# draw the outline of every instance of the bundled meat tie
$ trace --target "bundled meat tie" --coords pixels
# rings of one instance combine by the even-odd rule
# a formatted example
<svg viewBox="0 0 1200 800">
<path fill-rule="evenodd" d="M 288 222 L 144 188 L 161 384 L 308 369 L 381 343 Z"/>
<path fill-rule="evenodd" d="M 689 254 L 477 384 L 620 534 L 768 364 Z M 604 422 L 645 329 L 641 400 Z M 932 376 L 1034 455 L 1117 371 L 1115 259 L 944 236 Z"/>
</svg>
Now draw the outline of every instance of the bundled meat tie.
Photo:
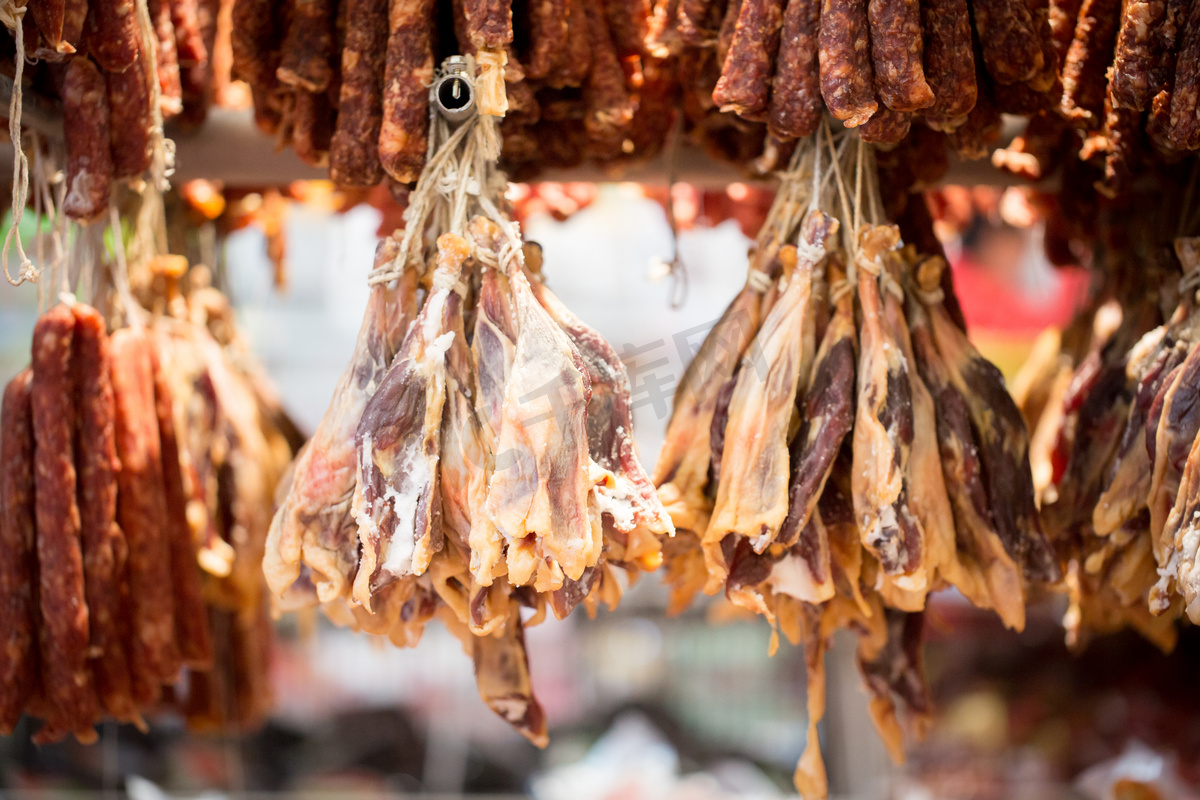
<svg viewBox="0 0 1200 800">
<path fill-rule="evenodd" d="M 91 221 L 107 213 L 115 182 L 123 180 L 139 181 L 151 166 L 156 122 L 177 117 L 191 126 L 202 122 L 213 95 L 213 66 L 210 57 L 220 47 L 215 38 L 222 0 L 149 0 L 150 27 L 142 32 L 135 0 L 30 0 L 21 19 L 25 54 L 50 64 L 31 68 L 50 70 L 61 101 L 66 152 L 66 192 L 62 211 L 75 220 Z"/>
<path fill-rule="evenodd" d="M 663 552 L 674 611 L 686 606 L 696 591 L 723 592 L 729 601 L 763 616 L 794 643 L 804 641 L 809 669 L 810 743 L 796 771 L 796 786 L 806 798 L 828 793 L 815 727 L 824 710 L 823 650 L 835 629 L 848 626 L 860 631 L 859 664 L 871 698 L 871 714 L 894 759 L 904 755 L 899 707 L 920 735 L 931 711 L 920 662 L 922 616 L 929 593 L 952 585 L 978 607 L 993 609 L 1009 628 L 1024 627 L 1026 587 L 1056 583 L 1061 571 L 1037 514 L 1028 457 L 1029 435 L 997 369 L 976 352 L 946 309 L 940 283 L 945 261 L 902 244 L 895 225 L 863 223 L 853 235 L 814 202 L 805 214 L 773 213 L 753 252 L 748 282 L 710 333 L 676 393 L 675 408 L 653 479 L 678 531 Z"/>
<path fill-rule="evenodd" d="M 88 305 L 76 302 L 58 304 L 40 317 L 34 330 L 32 364 L 5 387 L 0 446 L 0 602 L 3 606 L 0 658 L 0 729 L 10 734 L 23 712 L 45 720 L 34 739 L 48 743 L 73 733 L 80 742 L 96 741 L 94 727 L 104 716 L 138 725 L 166 699 L 166 686 L 196 726 L 223 729 L 258 723 L 267 708 L 265 594 L 255 566 L 261 556 L 245 550 L 255 531 L 244 516 L 271 499 L 266 476 L 258 497 L 247 496 L 244 485 L 273 461 L 260 424 L 258 402 L 245 380 L 234 375 L 224 352 L 200 326 L 180 323 L 154 329 L 127 327 L 109 335 L 104 317 Z M 254 459 L 227 470 L 238 486 L 221 487 L 237 506 L 221 517 L 216 470 L 227 460 Z M 246 537 L 218 529 L 226 518 L 243 527 Z M 258 523 L 258 553 L 265 538 L 266 519 Z M 204 402 L 183 401 L 202 392 Z M 214 449 L 230 453 L 214 460 Z"/>
<path fill-rule="evenodd" d="M 1165 650 L 1171 650 L 1177 638 L 1176 620 L 1185 614 L 1193 623 L 1200 622 L 1200 589 L 1195 509 L 1200 458 L 1194 446 L 1200 429 L 1190 397 L 1199 363 L 1196 276 L 1200 263 L 1200 245 L 1195 238 L 1179 238 L 1173 247 L 1186 276 L 1179 282 L 1179 303 L 1164 319 L 1157 295 L 1136 291 L 1152 275 L 1154 286 L 1170 286 L 1169 271 L 1156 263 L 1142 263 L 1125 254 L 1127 282 L 1116 284 L 1114 295 L 1135 301 L 1108 305 L 1084 315 L 1062 338 L 1061 348 L 1049 348 L 1041 366 L 1028 367 L 1042 375 L 1043 408 L 1035 417 L 1035 463 L 1047 527 L 1067 569 L 1070 604 L 1065 621 L 1069 643 L 1081 647 L 1091 635 L 1131 627 Z"/>
<path fill-rule="evenodd" d="M 440 143 L 413 194 L 405 230 L 383 240 L 376 251 L 373 285 L 353 356 L 315 433 L 293 466 L 291 482 L 272 523 L 263 568 L 280 610 L 321 604 L 330 618 L 406 646 L 416 644 L 426 623 L 437 614 L 474 655 L 479 693 L 493 709 L 539 746 L 546 741 L 546 719 L 530 687 L 523 629 L 544 618 L 546 606 L 560 619 L 582 603 L 592 614 L 601 603 L 614 608 L 626 583 L 661 563 L 660 539 L 674 530 L 634 449 L 629 380 L 624 366 L 607 341 L 563 306 L 542 281 L 540 250 L 520 240 L 517 227 L 498 210 L 505 177 L 471 153 L 495 136 L 495 121 L 476 115 L 453 133 L 441 123 L 434 129 Z M 454 173 L 459 189 L 479 198 L 434 197 Z M 451 229 L 425 232 L 428 219 Z M 454 206 L 468 211 L 455 223 Z"/>
<path fill-rule="evenodd" d="M 370 187 L 385 179 L 395 187 L 413 184 L 422 172 L 429 137 L 428 94 L 440 53 L 456 52 L 466 58 L 471 79 L 478 77 L 480 112 L 504 118 L 505 162 L 526 175 L 544 166 L 574 166 L 588 159 L 608 166 L 648 158 L 658 152 L 670 126 L 672 84 L 666 62 L 649 54 L 645 41 L 649 11 L 644 3 L 601 0 L 552 0 L 527 4 L 516 20 L 509 0 L 454 0 L 451 27 L 439 24 L 444 16 L 432 0 L 314 0 L 281 5 L 265 0 L 234 0 L 232 38 L 234 74 L 251 85 L 258 125 L 314 167 L 329 167 L 331 180 L 344 187 Z M 513 41 L 514 24 L 529 30 L 528 47 L 519 53 Z"/>
</svg>

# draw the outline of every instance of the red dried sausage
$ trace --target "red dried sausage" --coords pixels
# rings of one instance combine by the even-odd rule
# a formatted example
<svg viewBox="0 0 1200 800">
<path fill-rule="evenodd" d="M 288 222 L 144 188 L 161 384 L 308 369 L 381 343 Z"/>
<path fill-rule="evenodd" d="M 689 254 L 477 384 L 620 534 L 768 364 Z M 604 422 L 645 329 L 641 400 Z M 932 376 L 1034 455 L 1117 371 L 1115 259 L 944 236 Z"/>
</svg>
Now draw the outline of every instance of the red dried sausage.
<svg viewBox="0 0 1200 800">
<path fill-rule="evenodd" d="M 32 371 L 26 369 L 13 378 L 5 389 L 0 415 L 0 734 L 11 734 L 30 697 L 40 690 L 37 630 L 40 618 L 36 593 L 37 569 L 36 551 L 34 438 L 31 397 Z"/>
</svg>

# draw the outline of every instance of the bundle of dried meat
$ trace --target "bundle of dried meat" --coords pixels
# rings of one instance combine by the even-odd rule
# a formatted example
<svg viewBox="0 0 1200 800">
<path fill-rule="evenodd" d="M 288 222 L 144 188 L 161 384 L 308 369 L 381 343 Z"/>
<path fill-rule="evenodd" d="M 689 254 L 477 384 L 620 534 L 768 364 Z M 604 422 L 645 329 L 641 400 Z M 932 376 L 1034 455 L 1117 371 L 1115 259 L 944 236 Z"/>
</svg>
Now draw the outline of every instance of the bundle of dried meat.
<svg viewBox="0 0 1200 800">
<path fill-rule="evenodd" d="M 1131 626 L 1165 650 L 1175 646 L 1175 621 L 1186 609 L 1195 621 L 1195 537 L 1188 535 L 1194 466 L 1191 457 L 1200 427 L 1189 393 L 1198 359 L 1195 274 L 1199 252 L 1194 239 L 1180 237 L 1173 248 L 1186 276 L 1179 282 L 1178 305 L 1164 319 L 1162 309 L 1171 307 L 1171 282 L 1157 259 L 1138 259 L 1132 251 L 1109 253 L 1111 280 L 1105 294 L 1121 298 L 1119 325 L 1097 328 L 1059 400 L 1045 408 L 1038 428 L 1046 427 L 1054 438 L 1048 457 L 1052 477 L 1043 495 L 1046 525 L 1066 566 L 1070 604 L 1065 621 L 1069 643 L 1080 647 L 1093 635 Z"/>
<path fill-rule="evenodd" d="M 659 492 L 679 531 L 663 552 L 674 610 L 682 609 L 700 588 L 764 617 L 793 643 L 804 642 L 809 669 L 810 723 L 823 713 L 823 651 L 834 630 L 849 626 L 860 633 L 859 663 L 871 700 L 871 713 L 893 756 L 903 759 L 903 718 L 919 736 L 929 719 L 930 703 L 921 672 L 921 621 L 929 593 L 952 586 L 978 607 L 992 609 L 1014 630 L 1024 627 L 1026 591 L 1056 584 L 1061 572 L 1035 507 L 1025 424 L 997 369 L 977 354 L 950 313 L 942 285 L 945 260 L 901 244 L 899 227 L 878 221 L 878 186 L 869 176 L 860 198 L 848 191 L 843 175 L 874 173 L 869 150 L 855 133 L 842 134 L 842 150 L 824 133 L 799 145 L 752 259 L 752 279 L 700 348 L 680 388 L 656 475 Z M 827 790 L 816 737 L 797 768 L 796 785 L 806 797 L 823 797 Z M 778 263 L 770 275 L 762 268 L 765 258 Z M 819 173 L 838 177 L 826 190 Z"/>
<path fill-rule="evenodd" d="M 166 163 L 155 166 L 164 121 L 178 117 L 182 124 L 194 126 L 203 121 L 217 85 L 228 81 L 219 62 L 228 48 L 229 26 L 218 38 L 219 18 L 229 13 L 233 0 L 150 0 L 145 14 L 134 0 L 107 0 L 103 2 L 35 0 L 4 19 L 14 37 L 1 57 L 16 63 L 16 83 L 28 82 L 27 93 L 56 95 L 55 115 L 60 108 L 66 159 L 61 211 L 73 219 L 90 223 L 107 213 L 115 187 L 121 182 L 140 183 L 148 171 L 163 172 Z"/>
<path fill-rule="evenodd" d="M 0 725 L 9 733 L 23 712 L 45 720 L 35 740 L 52 742 L 72 733 L 83 743 L 96 740 L 94 727 L 104 716 L 144 726 L 143 716 L 158 710 L 168 696 L 183 704 L 192 719 L 201 685 L 226 682 L 202 727 L 229 729 L 259 723 L 269 702 L 266 674 L 270 632 L 262 629 L 268 607 L 259 566 L 272 490 L 290 453 L 262 407 L 261 394 L 230 353 L 187 313 L 199 307 L 185 300 L 181 318 L 150 319 L 126 305 L 122 327 L 87 305 L 68 296 L 43 314 L 34 329 L 32 364 L 9 384 L 3 398 L 4 436 L 0 446 L 3 521 L 1 549 L 5 642 L 0 668 L 5 677 Z"/>
<path fill-rule="evenodd" d="M 546 741 L 546 720 L 530 688 L 523 629 L 543 618 L 547 606 L 561 619 L 582 603 L 593 614 L 600 604 L 616 606 L 624 585 L 661 561 L 659 540 L 674 530 L 633 448 L 629 377 L 611 345 L 558 301 L 542 280 L 540 250 L 521 241 L 517 226 L 502 209 L 506 178 L 496 167 L 500 126 L 494 117 L 474 114 L 456 126 L 438 115 L 431 130 L 436 147 L 410 199 L 405 229 L 383 240 L 377 251 L 371 293 L 355 352 L 316 433 L 293 465 L 291 479 L 271 528 L 262 567 L 281 611 L 319 604 L 332 619 L 408 647 L 416 644 L 426 623 L 437 614 L 474 654 L 480 695 L 491 707 L 539 746 Z"/>
</svg>

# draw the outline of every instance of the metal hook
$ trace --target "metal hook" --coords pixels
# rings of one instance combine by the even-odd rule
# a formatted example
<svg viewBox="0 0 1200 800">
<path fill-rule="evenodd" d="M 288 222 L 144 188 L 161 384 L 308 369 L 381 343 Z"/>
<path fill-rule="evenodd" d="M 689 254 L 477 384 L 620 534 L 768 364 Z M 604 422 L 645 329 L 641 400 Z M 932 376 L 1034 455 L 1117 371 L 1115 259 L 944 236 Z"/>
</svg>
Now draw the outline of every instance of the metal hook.
<svg viewBox="0 0 1200 800">
<path fill-rule="evenodd" d="M 451 123 L 456 124 L 465 121 L 476 113 L 475 93 L 472 76 L 469 71 L 467 59 L 462 56 L 450 56 L 443 61 L 437 77 L 430 90 L 430 102 L 442 117 Z"/>
</svg>

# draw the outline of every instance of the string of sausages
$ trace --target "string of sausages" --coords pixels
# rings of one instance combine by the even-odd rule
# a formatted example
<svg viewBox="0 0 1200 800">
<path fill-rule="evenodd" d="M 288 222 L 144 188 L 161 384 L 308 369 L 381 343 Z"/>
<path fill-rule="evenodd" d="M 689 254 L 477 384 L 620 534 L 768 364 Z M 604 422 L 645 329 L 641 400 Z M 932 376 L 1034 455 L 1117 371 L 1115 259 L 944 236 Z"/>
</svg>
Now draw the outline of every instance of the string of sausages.
<svg viewBox="0 0 1200 800">
<path fill-rule="evenodd" d="M 34 741 L 51 742 L 72 734 L 81 742 L 96 741 L 95 725 L 105 717 L 145 727 L 144 717 L 174 704 L 195 728 L 229 730 L 258 724 L 268 707 L 267 660 L 271 638 L 264 584 L 259 569 L 272 487 L 291 450 L 273 454 L 265 437 L 279 438 L 259 416 L 260 399 L 201 325 L 175 320 L 110 332 L 103 314 L 74 300 L 53 306 L 40 317 L 34 329 L 31 364 L 4 388 L 0 442 L 0 672 L 0 730 L 10 734 L 23 713 L 43 720 Z"/>
<path fill-rule="evenodd" d="M 25 69 L 25 79 L 41 93 L 58 96 L 61 106 L 66 163 L 66 188 L 62 211 L 75 220 L 92 221 L 106 214 L 116 181 L 139 181 L 151 166 L 154 129 L 160 120 L 177 120 L 180 124 L 193 127 L 202 123 L 214 96 L 214 62 L 219 61 L 218 21 L 232 0 L 144 0 L 150 23 L 145 38 L 139 20 L 139 0 L 29 0 L 22 18 L 26 58 L 36 60 Z M 16 55 L 13 41 L 4 38 L 3 62 L 10 63 Z M 228 31 L 223 38 L 228 49 Z"/>
<path fill-rule="evenodd" d="M 416 181 L 428 152 L 428 91 L 436 66 L 446 56 L 459 54 L 502 66 L 507 108 L 502 126 L 505 163 L 514 175 L 526 177 L 544 168 L 569 167 L 588 161 L 606 167 L 650 157 L 660 149 L 670 127 L 674 85 L 666 62 L 650 54 L 644 41 L 649 11 L 640 0 L 539 0 L 515 6 L 504 0 L 458 0 L 444 10 L 429 0 L 236 0 L 233 9 L 232 43 L 234 75 L 250 84 L 258 125 L 313 166 L 328 166 L 332 180 L 342 187 L 371 187 L 384 179 L 397 190 Z"/>
</svg>

